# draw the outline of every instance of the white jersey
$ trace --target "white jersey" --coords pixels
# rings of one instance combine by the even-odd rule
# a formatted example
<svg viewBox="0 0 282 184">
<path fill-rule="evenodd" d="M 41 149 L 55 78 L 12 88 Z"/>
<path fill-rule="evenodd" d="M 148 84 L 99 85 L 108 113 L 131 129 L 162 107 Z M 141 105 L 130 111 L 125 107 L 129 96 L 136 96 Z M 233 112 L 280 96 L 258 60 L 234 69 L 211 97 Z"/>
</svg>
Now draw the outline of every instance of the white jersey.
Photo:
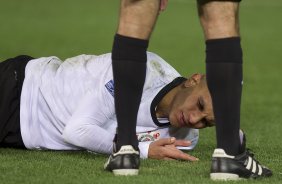
<svg viewBox="0 0 282 184">
<path fill-rule="evenodd" d="M 114 103 L 114 86 L 112 68 L 111 53 L 98 56 L 92 55 L 82 55 L 67 59 L 63 63 L 58 57 L 45 57 L 29 61 L 26 67 L 25 76 L 21 97 L 21 107 L 20 114 L 21 132 L 24 144 L 29 149 L 75 150 L 85 149 L 96 152 L 109 154 L 112 150 L 112 143 L 116 130 L 117 124 Z M 181 75 L 176 70 L 155 54 L 147 52 L 147 70 L 143 93 L 137 118 L 137 125 L 136 129 L 139 142 L 140 156 L 145 159 L 148 155 L 148 149 L 151 142 L 162 138 L 174 136 L 179 139 L 183 139 L 192 140 L 193 145 L 184 149 L 192 149 L 196 144 L 198 140 L 198 130 L 186 128 L 175 128 L 171 127 L 167 119 L 157 119 L 155 112 L 156 105 L 169 89 L 175 86 L 172 81 Z"/>
</svg>

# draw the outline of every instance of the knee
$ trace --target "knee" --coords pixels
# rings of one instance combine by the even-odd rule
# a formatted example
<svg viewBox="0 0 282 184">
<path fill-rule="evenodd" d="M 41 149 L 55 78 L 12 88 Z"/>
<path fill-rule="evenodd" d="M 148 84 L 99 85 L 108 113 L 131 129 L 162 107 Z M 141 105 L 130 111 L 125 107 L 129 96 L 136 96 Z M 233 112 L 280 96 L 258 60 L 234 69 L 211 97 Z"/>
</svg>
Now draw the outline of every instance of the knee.
<svg viewBox="0 0 282 184">
<path fill-rule="evenodd" d="M 160 0 L 122 0 L 121 3 L 120 14 L 118 30 L 118 33 L 125 36 L 143 39 L 148 39 L 150 36 L 153 30 L 159 12 L 160 6 Z"/>
<path fill-rule="evenodd" d="M 230 37 L 239 36 L 239 2 L 223 1 L 200 0 L 198 0 L 198 11 L 200 20 L 206 39 L 212 39 Z"/>
<path fill-rule="evenodd" d="M 216 1 L 221 1 L 219 0 L 198 0 L 196 1 L 200 4 L 205 4 L 209 2 Z M 231 2 L 238 2 L 238 3 L 242 1 L 240 0 L 224 0 L 228 2 L 228 1 Z"/>
</svg>

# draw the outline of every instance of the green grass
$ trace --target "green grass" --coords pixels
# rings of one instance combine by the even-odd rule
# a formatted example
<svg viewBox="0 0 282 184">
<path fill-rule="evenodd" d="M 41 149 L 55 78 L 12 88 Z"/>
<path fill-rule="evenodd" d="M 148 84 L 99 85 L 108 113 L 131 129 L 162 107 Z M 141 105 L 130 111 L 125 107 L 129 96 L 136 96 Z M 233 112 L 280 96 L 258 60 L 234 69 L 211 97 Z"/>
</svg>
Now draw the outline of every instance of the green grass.
<svg viewBox="0 0 282 184">
<path fill-rule="evenodd" d="M 244 89 L 242 101 L 242 127 L 248 135 L 248 146 L 255 152 L 258 159 L 272 169 L 274 173 L 273 178 L 256 181 L 229 182 L 231 183 L 282 183 L 282 148 L 281 144 L 282 118 L 282 87 L 281 83 L 282 55 L 282 46 L 281 31 L 282 27 L 281 16 L 282 2 L 277 0 L 259 0 L 251 1 L 245 0 L 241 5 L 241 24 L 242 42 L 244 50 Z M 1 0 L 0 7 L 0 61 L 21 54 L 27 54 L 36 57 L 55 55 L 61 57 L 62 59 L 83 53 L 90 54 L 100 54 L 111 51 L 112 39 L 117 25 L 118 1 L 100 0 L 84 0 L 80 1 L 68 0 L 51 0 L 47 1 L 39 0 Z M 107 157 L 102 155 L 95 155 L 85 152 L 28 151 L 9 149 L 0 149 L 0 183 L 6 184 L 17 183 L 113 183 L 216 183 L 209 180 L 209 171 L 211 154 L 215 145 L 215 135 L 214 128 L 202 130 L 199 144 L 191 154 L 201 158 L 197 164 L 188 162 L 147 160 L 143 161 L 139 177 L 115 177 L 108 173 L 103 171 L 103 165 Z M 204 57 L 204 42 L 195 7 L 195 1 L 173 0 L 166 11 L 161 15 L 151 40 L 149 50 L 156 52 L 170 63 L 183 75 L 189 75 L 195 72 L 205 72 Z"/>
</svg>

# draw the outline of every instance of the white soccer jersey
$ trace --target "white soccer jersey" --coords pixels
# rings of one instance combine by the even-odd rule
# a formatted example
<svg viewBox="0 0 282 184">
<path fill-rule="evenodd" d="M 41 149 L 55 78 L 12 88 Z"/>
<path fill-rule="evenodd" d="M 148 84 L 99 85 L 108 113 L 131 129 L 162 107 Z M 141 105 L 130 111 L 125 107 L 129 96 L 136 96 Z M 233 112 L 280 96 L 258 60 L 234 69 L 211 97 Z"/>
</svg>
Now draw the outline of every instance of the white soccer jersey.
<svg viewBox="0 0 282 184">
<path fill-rule="evenodd" d="M 29 149 L 75 150 L 85 149 L 96 152 L 109 154 L 112 150 L 112 143 L 117 125 L 114 103 L 114 87 L 111 60 L 111 53 L 98 56 L 92 55 L 82 55 L 67 59 L 63 63 L 58 57 L 45 57 L 32 60 L 26 65 L 25 77 L 21 97 L 21 109 L 20 113 L 21 123 L 21 132 L 24 144 Z M 147 158 L 149 145 L 153 141 L 163 138 L 173 136 L 179 139 L 183 139 L 192 140 L 193 145 L 184 149 L 192 149 L 196 144 L 198 140 L 198 130 L 186 128 L 174 128 L 169 126 L 169 122 L 165 119 L 157 119 L 155 113 L 155 107 L 162 97 L 171 89 L 181 81 L 180 75 L 176 70 L 155 54 L 147 52 L 147 72 L 141 101 L 137 119 L 137 125 L 136 129 L 139 142 L 140 154 L 141 158 Z"/>
</svg>

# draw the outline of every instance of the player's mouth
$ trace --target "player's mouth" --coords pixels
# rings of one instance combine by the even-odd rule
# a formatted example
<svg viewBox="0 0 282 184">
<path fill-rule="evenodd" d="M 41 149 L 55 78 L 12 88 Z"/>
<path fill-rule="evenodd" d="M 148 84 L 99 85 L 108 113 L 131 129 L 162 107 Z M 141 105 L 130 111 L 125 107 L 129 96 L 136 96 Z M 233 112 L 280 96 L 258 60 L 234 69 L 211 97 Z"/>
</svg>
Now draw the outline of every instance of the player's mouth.
<svg viewBox="0 0 282 184">
<path fill-rule="evenodd" d="M 178 122 L 180 127 L 182 127 L 186 126 L 186 123 L 185 118 L 183 112 L 180 112 L 177 118 L 178 118 Z"/>
<path fill-rule="evenodd" d="M 189 127 L 193 127 L 195 126 L 191 123 L 189 118 L 186 119 L 183 112 L 180 112 L 178 115 L 177 120 L 178 118 L 178 123 L 180 127 L 185 127 L 183 126 Z"/>
</svg>

